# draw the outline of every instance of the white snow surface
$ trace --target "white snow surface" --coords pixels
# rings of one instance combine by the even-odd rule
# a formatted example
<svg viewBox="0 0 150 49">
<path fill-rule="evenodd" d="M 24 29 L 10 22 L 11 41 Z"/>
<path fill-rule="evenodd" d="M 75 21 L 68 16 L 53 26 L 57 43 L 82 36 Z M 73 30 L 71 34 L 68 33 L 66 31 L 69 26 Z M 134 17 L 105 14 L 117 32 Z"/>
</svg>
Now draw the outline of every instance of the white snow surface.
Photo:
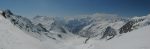
<svg viewBox="0 0 150 49">
<path fill-rule="evenodd" d="M 90 39 L 86 44 L 82 43 L 86 40 L 83 38 L 77 38 L 79 37 L 74 38 L 64 41 L 64 43 L 62 42 L 55 44 L 57 45 L 49 44 L 54 46 L 53 49 L 150 49 L 150 37 L 149 39 L 150 35 L 150 29 L 149 31 L 150 27 L 150 26 L 145 26 L 147 27 L 144 27 L 140 29 L 130 32 L 127 33 L 116 37 L 114 39 L 106 41 L 107 40 L 100 40 Z M 51 49 L 50 47 L 49 49 Z"/>
<path fill-rule="evenodd" d="M 39 40 L 30 36 L 26 34 L 18 28 L 16 27 L 12 24 L 11 23 L 10 21 L 6 19 L 2 16 L 0 14 L 0 49 L 42 49 L 42 45 L 41 45 Z"/>
<path fill-rule="evenodd" d="M 124 34 L 121 36 L 119 36 L 111 40 L 107 41 L 103 40 L 104 41 L 97 41 L 99 40 L 96 41 L 90 40 L 89 43 L 90 44 L 94 47 L 88 48 L 91 49 L 150 49 L 150 38 L 149 40 L 150 34 L 150 29 L 149 31 L 150 27 L 150 26 L 146 26 L 148 27 L 144 27 L 140 29 L 130 32 L 126 33 L 128 34 Z"/>
<path fill-rule="evenodd" d="M 75 36 L 73 36 L 67 39 L 59 41 L 58 40 L 54 40 L 48 39 L 50 40 L 41 41 L 29 35 L 22 31 L 18 28 L 13 25 L 10 21 L 6 19 L 2 16 L 0 14 L 0 49 L 150 49 L 150 26 L 146 26 L 136 30 L 120 35 L 119 35 L 114 38 L 110 40 L 106 40 L 90 39 L 86 42 L 88 43 L 84 43 L 84 42 L 86 39 L 81 37 Z"/>
</svg>

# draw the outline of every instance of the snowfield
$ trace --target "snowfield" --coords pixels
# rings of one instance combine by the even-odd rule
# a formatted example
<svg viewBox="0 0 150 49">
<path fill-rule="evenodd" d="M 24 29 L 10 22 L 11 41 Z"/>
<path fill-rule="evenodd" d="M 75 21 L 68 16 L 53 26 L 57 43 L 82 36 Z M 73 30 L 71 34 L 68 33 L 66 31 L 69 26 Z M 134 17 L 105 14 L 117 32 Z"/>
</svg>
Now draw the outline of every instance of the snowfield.
<svg viewBox="0 0 150 49">
<path fill-rule="evenodd" d="M 150 34 L 150 29 L 149 31 L 150 27 L 150 26 L 146 26 L 148 27 L 144 27 L 140 29 L 130 32 L 126 33 L 128 34 L 124 34 L 121 36 L 119 36 L 111 40 L 107 41 L 101 41 L 103 42 L 97 41 L 92 41 L 94 40 L 89 41 L 89 45 L 90 44 L 94 46 L 88 49 L 150 49 L 150 38 L 149 40 Z"/>
<path fill-rule="evenodd" d="M 10 20 L 5 19 L 1 14 L 0 16 L 0 49 L 150 49 L 150 25 L 148 25 L 144 27 L 142 27 L 136 30 L 134 30 L 130 32 L 125 33 L 117 35 L 112 39 L 110 40 L 101 39 L 91 38 L 89 39 L 77 36 L 66 36 L 69 38 L 56 40 L 50 39 L 44 40 L 40 40 L 28 34 L 17 27 L 10 22 Z M 118 22 L 120 26 L 122 23 L 122 22 L 120 23 Z"/>
<path fill-rule="evenodd" d="M 57 44 L 49 42 L 49 44 L 47 42 L 49 41 L 45 42 L 47 43 L 46 45 L 51 45 L 51 46 L 47 48 L 49 49 L 150 49 L 150 37 L 149 39 L 150 35 L 150 26 L 145 26 L 147 27 L 144 27 L 140 29 L 130 32 L 126 33 L 128 34 L 123 34 L 119 36 L 116 36 L 114 39 L 106 41 L 107 40 L 100 40 L 90 39 L 86 44 L 84 43 L 85 39 L 86 38 L 78 38 L 78 37 L 67 40 L 66 41 L 57 43 Z"/>
<path fill-rule="evenodd" d="M 2 16 L 0 14 L 0 49 L 42 49 L 42 45 L 41 45 L 39 40 L 30 36 L 26 34 L 21 30 L 13 25 L 10 21 L 6 19 Z"/>
</svg>

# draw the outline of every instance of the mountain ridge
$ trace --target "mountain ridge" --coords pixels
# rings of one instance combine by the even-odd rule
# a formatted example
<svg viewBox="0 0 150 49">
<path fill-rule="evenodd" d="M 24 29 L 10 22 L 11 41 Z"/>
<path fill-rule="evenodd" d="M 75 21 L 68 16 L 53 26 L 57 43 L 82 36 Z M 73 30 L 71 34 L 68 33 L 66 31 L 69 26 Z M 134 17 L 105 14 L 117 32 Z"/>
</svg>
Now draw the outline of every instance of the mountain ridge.
<svg viewBox="0 0 150 49">
<path fill-rule="evenodd" d="M 5 18 L 10 20 L 12 24 L 13 24 L 18 27 L 22 30 L 23 30 L 27 32 L 34 32 L 30 34 L 35 34 L 39 36 L 45 36 L 52 39 L 56 40 L 58 37 L 58 39 L 70 37 L 68 36 L 79 36 L 87 38 L 96 38 L 98 37 L 100 39 L 105 39 L 103 38 L 109 39 L 115 37 L 117 35 L 124 33 L 129 32 L 133 30 L 138 29 L 138 28 L 146 26 L 150 24 L 149 15 L 147 16 L 139 17 L 135 17 L 129 20 L 118 17 L 115 15 L 107 14 L 109 15 L 105 14 L 98 14 L 98 13 L 91 15 L 87 16 L 89 15 L 79 18 L 73 18 L 59 22 L 61 20 L 57 20 L 57 18 L 53 17 L 41 16 L 37 16 L 32 19 L 34 20 L 30 20 L 24 17 L 17 15 L 13 14 L 10 10 L 5 10 L 1 12 L 2 14 Z M 116 32 L 114 33 L 110 34 L 108 33 L 111 32 Z M 109 30 L 108 29 L 108 28 L 113 28 Z M 109 38 L 107 38 L 108 35 Z M 66 21 L 68 22 L 65 22 Z M 64 24 L 61 24 L 62 23 Z M 141 27 L 138 27 L 139 26 Z M 107 36 L 106 35 L 107 33 Z"/>
<path fill-rule="evenodd" d="M 58 22 L 58 20 L 51 18 L 45 21 L 45 19 L 41 19 L 40 17 L 36 20 L 39 22 L 32 23 L 35 22 L 24 17 L 11 13 L 11 11 L 7 10 L 4 11 L 0 12 L 0 34 L 0 49 L 73 49 L 71 48 L 76 49 L 148 49 L 150 48 L 149 43 L 150 39 L 148 38 L 150 34 L 149 35 L 150 23 L 150 15 L 139 17 L 135 17 L 129 20 L 125 21 L 119 18 L 109 19 L 105 18 L 105 17 L 100 20 L 98 20 L 102 17 L 93 18 L 95 19 L 89 19 L 89 17 L 90 16 L 87 16 L 88 18 L 84 17 L 84 18 L 74 18 L 69 20 L 70 21 L 75 22 L 72 24 L 65 22 L 62 24 Z M 73 33 L 66 29 L 71 29 L 64 26 L 67 24 L 72 25 L 74 24 L 75 26 L 71 26 L 74 28 L 77 23 L 77 26 L 85 26 L 80 28 L 83 28 L 76 34 Z M 51 27 L 51 24 L 55 23 L 55 25 L 52 25 L 52 31 L 51 29 L 49 30 L 44 27 L 45 25 L 43 24 L 47 24 L 46 25 L 48 24 L 43 22 L 49 22 L 49 21 L 53 23 L 48 23 Z M 42 15 L 42 18 L 46 18 L 48 17 L 43 17 Z M 64 31 L 59 31 L 62 30 L 65 29 Z M 88 26 L 86 23 L 89 23 Z M 90 23 L 88 21 L 91 20 Z M 69 21 L 68 20 L 64 20 L 67 21 Z M 66 32 L 66 33 L 63 32 L 67 31 Z M 59 28 L 62 27 L 64 28 Z M 90 17 L 92 17 L 91 15 Z M 40 19 L 42 20 L 39 20 Z M 102 20 L 103 19 L 105 20 Z M 53 28 L 54 27 L 56 28 Z"/>
</svg>

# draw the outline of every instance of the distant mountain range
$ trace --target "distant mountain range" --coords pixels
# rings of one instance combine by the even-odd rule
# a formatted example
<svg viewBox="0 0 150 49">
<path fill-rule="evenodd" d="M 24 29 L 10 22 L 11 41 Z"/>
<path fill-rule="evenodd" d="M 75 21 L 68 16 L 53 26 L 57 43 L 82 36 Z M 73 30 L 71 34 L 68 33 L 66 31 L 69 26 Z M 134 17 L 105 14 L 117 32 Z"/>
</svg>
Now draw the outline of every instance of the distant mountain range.
<svg viewBox="0 0 150 49">
<path fill-rule="evenodd" d="M 61 20 L 57 20 L 60 19 L 55 17 L 41 16 L 37 16 L 35 17 L 31 20 L 30 20 L 27 18 L 14 14 L 9 10 L 4 10 L 0 13 L 4 16 L 3 17 L 11 21 L 12 25 L 13 23 L 15 27 L 16 26 L 22 30 L 26 32 L 33 32 L 31 33 L 27 33 L 33 35 L 36 37 L 38 37 L 33 34 L 35 34 L 39 36 L 45 36 L 49 38 L 55 39 L 56 40 L 58 38 L 66 38 L 73 35 L 74 36 L 78 36 L 86 38 L 91 38 L 106 39 L 108 39 L 106 40 L 111 39 L 117 35 L 118 35 L 132 31 L 145 26 L 150 25 L 150 20 L 149 16 L 138 17 L 134 17 L 130 19 L 127 19 L 115 16 L 116 15 L 106 14 L 98 14 L 98 13 L 91 15 L 87 15 L 86 17 L 86 15 L 81 17 L 71 18 Z"/>
<path fill-rule="evenodd" d="M 100 49 L 98 48 L 107 49 L 113 48 L 117 49 L 123 47 L 131 48 L 130 47 L 132 45 L 135 45 L 135 39 L 136 41 L 136 45 L 140 45 L 140 48 L 142 47 L 141 44 L 145 43 L 148 44 L 150 40 L 146 37 L 150 37 L 148 36 L 150 21 L 150 15 L 138 17 L 128 18 L 123 18 L 115 15 L 109 14 L 100 14 L 98 13 L 90 15 L 83 15 L 79 17 L 72 17 L 65 19 L 56 17 L 42 16 L 36 16 L 32 19 L 29 19 L 19 15 L 17 15 L 13 13 L 9 10 L 1 10 L 0 13 L 0 49 L 42 49 L 68 49 L 72 48 L 77 49 L 84 49 L 82 48 L 89 49 Z M 122 44 L 126 44 L 130 45 L 130 46 L 125 46 Z M 133 46 L 134 48 L 139 47 L 139 46 Z M 149 45 L 146 45 L 146 49 L 147 47 Z M 124 42 L 124 41 L 128 41 L 129 42 Z M 133 43 L 131 45 L 129 43 Z"/>
</svg>

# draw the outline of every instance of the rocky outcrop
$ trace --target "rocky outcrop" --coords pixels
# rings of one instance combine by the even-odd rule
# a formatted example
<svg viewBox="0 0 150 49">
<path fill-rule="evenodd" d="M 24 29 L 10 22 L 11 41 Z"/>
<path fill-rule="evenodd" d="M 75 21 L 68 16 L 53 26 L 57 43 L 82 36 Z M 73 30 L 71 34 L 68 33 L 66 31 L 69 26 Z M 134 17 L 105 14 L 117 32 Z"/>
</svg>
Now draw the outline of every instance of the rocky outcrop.
<svg viewBox="0 0 150 49">
<path fill-rule="evenodd" d="M 129 32 L 133 30 L 133 25 L 144 20 L 145 19 L 134 19 L 128 22 L 119 29 L 121 31 L 119 32 L 120 34 Z"/>
<path fill-rule="evenodd" d="M 106 38 L 107 40 L 111 39 L 117 35 L 117 34 L 116 30 L 109 26 L 108 26 L 103 34 L 101 38 L 102 39 Z"/>
</svg>

